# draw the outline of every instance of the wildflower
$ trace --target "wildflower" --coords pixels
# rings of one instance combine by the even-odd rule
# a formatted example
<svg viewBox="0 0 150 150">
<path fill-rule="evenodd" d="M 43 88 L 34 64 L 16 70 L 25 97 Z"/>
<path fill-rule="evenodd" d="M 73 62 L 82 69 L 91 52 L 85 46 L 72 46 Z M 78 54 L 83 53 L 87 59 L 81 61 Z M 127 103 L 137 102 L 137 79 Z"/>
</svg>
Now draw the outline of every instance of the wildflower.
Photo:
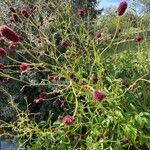
<svg viewBox="0 0 150 150">
<path fill-rule="evenodd" d="M 4 68 L 4 64 L 0 63 L 0 70 L 1 72 Z"/>
<path fill-rule="evenodd" d="M 60 78 L 58 76 L 54 76 L 54 81 L 58 81 Z"/>
<path fill-rule="evenodd" d="M 65 115 L 67 116 L 63 117 L 63 121 L 64 125 L 71 125 L 74 121 L 74 117 L 69 115 Z"/>
<path fill-rule="evenodd" d="M 60 43 L 61 47 L 66 48 L 68 47 L 68 43 L 65 41 L 61 41 Z"/>
<path fill-rule="evenodd" d="M 41 98 L 46 99 L 48 96 L 47 92 L 42 92 L 39 94 L 39 98 Z"/>
<path fill-rule="evenodd" d="M 21 22 L 21 21 L 16 13 L 12 13 L 10 21 L 15 22 Z"/>
<path fill-rule="evenodd" d="M 29 68 L 28 64 L 24 63 L 22 63 L 19 67 L 21 71 L 25 71 Z"/>
<path fill-rule="evenodd" d="M 136 41 L 134 42 L 140 43 L 142 41 L 142 37 L 140 35 L 136 35 L 138 36 L 135 36 L 134 40 Z"/>
<path fill-rule="evenodd" d="M 70 72 L 69 75 L 70 78 L 73 79 L 75 78 L 75 76 L 74 72 Z"/>
<path fill-rule="evenodd" d="M 0 48 L 0 56 L 3 57 L 7 55 L 7 52 L 2 48 Z"/>
<path fill-rule="evenodd" d="M 9 10 L 14 13 L 16 13 L 16 9 L 14 7 L 10 7 Z"/>
<path fill-rule="evenodd" d="M 30 17 L 29 16 L 29 14 L 27 10 L 25 9 L 21 9 L 21 15 L 26 18 Z"/>
<path fill-rule="evenodd" d="M 57 100 L 56 100 L 52 102 L 52 107 L 56 107 L 57 103 Z"/>
<path fill-rule="evenodd" d="M 96 84 L 98 81 L 98 79 L 96 75 L 93 75 L 92 79 L 94 84 Z"/>
<path fill-rule="evenodd" d="M 121 79 L 123 80 L 120 81 L 121 85 L 126 85 L 126 80 Z"/>
<path fill-rule="evenodd" d="M 118 16 L 122 16 L 125 12 L 127 8 L 128 5 L 126 1 L 122 1 L 119 5 L 117 9 L 117 12 Z"/>
<path fill-rule="evenodd" d="M 48 80 L 52 82 L 54 80 L 54 76 L 48 76 Z"/>
<path fill-rule="evenodd" d="M 97 39 L 101 37 L 101 33 L 100 32 L 96 32 L 95 35 L 95 36 Z"/>
<path fill-rule="evenodd" d="M 20 40 L 19 35 L 13 30 L 7 26 L 5 25 L 1 25 L 0 28 L 0 32 L 2 36 L 9 40 L 13 42 L 19 42 Z"/>
<path fill-rule="evenodd" d="M 95 90 L 93 93 L 93 97 L 96 101 L 100 101 L 104 99 L 106 96 L 104 92 L 99 90 Z"/>
<path fill-rule="evenodd" d="M 44 99 L 42 98 L 37 98 L 33 100 L 33 103 L 38 104 L 42 104 L 44 101 Z"/>
<path fill-rule="evenodd" d="M 7 43 L 10 45 L 8 45 L 9 49 L 14 50 L 16 50 L 16 45 L 12 42 Z"/>
<path fill-rule="evenodd" d="M 80 17 L 83 17 L 85 12 L 83 8 L 79 8 L 77 11 L 77 15 Z"/>
</svg>

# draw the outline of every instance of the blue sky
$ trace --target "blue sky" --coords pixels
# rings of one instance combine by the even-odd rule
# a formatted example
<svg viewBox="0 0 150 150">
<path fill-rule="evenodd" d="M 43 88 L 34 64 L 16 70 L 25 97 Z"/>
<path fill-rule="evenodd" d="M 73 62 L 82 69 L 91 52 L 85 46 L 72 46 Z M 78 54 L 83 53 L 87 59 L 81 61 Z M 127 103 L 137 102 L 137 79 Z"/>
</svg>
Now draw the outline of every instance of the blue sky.
<svg viewBox="0 0 150 150">
<path fill-rule="evenodd" d="M 99 7 L 102 8 L 106 8 L 113 5 L 117 6 L 119 4 L 120 0 L 101 0 L 100 4 L 99 2 Z"/>
</svg>

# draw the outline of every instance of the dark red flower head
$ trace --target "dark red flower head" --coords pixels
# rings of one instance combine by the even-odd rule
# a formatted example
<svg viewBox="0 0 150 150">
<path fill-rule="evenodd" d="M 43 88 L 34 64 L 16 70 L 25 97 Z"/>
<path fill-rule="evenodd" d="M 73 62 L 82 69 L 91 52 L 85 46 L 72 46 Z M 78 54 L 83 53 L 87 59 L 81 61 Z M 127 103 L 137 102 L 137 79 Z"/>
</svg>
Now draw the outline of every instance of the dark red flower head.
<svg viewBox="0 0 150 150">
<path fill-rule="evenodd" d="M 1 72 L 4 68 L 4 64 L 0 63 L 0 70 Z"/>
<path fill-rule="evenodd" d="M 21 71 L 25 71 L 29 68 L 28 64 L 24 63 L 22 63 L 19 67 Z"/>
<path fill-rule="evenodd" d="M 93 97 L 96 101 L 100 101 L 104 99 L 106 96 L 104 92 L 99 90 L 95 90 L 93 93 Z"/>
<path fill-rule="evenodd" d="M 8 45 L 9 49 L 14 50 L 16 50 L 16 46 L 13 42 L 9 42 Z"/>
<path fill-rule="evenodd" d="M 14 7 L 10 7 L 9 10 L 14 13 L 16 13 L 16 9 Z"/>
<path fill-rule="evenodd" d="M 92 79 L 94 84 L 96 84 L 98 81 L 98 79 L 96 75 L 93 75 Z"/>
<path fill-rule="evenodd" d="M 2 48 L 0 48 L 0 57 L 3 57 L 7 55 L 7 52 Z"/>
<path fill-rule="evenodd" d="M 127 8 L 128 5 L 126 1 L 122 1 L 121 3 L 120 1 L 119 7 L 118 5 L 117 12 L 118 16 L 122 16 L 125 12 Z"/>
<path fill-rule="evenodd" d="M 138 36 L 135 36 L 134 40 L 136 41 L 134 42 L 140 43 L 142 41 L 142 37 L 140 35 L 136 35 Z"/>
<path fill-rule="evenodd" d="M 48 96 L 47 92 L 42 92 L 39 94 L 39 98 L 41 98 L 46 99 Z"/>
<path fill-rule="evenodd" d="M 52 102 L 52 107 L 56 107 L 57 105 L 57 100 L 56 100 Z"/>
<path fill-rule="evenodd" d="M 74 117 L 69 115 L 65 115 L 67 116 L 63 117 L 63 121 L 64 125 L 71 125 L 74 121 Z"/>
<path fill-rule="evenodd" d="M 33 100 L 33 103 L 38 104 L 42 104 L 44 101 L 44 99 L 42 98 L 37 98 Z"/>
<path fill-rule="evenodd" d="M 61 41 L 60 43 L 61 47 L 66 48 L 68 47 L 68 43 L 65 41 Z"/>
<path fill-rule="evenodd" d="M 54 76 L 48 76 L 48 80 L 52 82 L 54 80 Z"/>
<path fill-rule="evenodd" d="M 70 72 L 69 75 L 70 79 L 74 79 L 75 77 L 75 76 L 74 72 Z"/>
<path fill-rule="evenodd" d="M 25 9 L 21 9 L 21 15 L 26 18 L 30 17 L 29 16 L 29 12 Z"/>
<path fill-rule="evenodd" d="M 85 12 L 86 11 L 82 8 L 80 8 L 77 10 L 77 14 L 79 17 L 83 17 Z"/>
<path fill-rule="evenodd" d="M 101 33 L 100 32 L 96 32 L 95 35 L 95 36 L 97 39 L 101 37 Z"/>
<path fill-rule="evenodd" d="M 120 82 L 121 85 L 126 85 L 126 80 L 123 80 L 123 78 Z"/>
<path fill-rule="evenodd" d="M 16 13 L 12 13 L 11 17 L 11 21 L 16 22 L 21 22 L 21 21 Z"/>
<path fill-rule="evenodd" d="M 0 32 L 2 36 L 9 40 L 13 42 L 19 42 L 20 41 L 19 36 L 16 32 L 7 26 L 5 25 L 1 25 L 0 28 Z"/>
</svg>

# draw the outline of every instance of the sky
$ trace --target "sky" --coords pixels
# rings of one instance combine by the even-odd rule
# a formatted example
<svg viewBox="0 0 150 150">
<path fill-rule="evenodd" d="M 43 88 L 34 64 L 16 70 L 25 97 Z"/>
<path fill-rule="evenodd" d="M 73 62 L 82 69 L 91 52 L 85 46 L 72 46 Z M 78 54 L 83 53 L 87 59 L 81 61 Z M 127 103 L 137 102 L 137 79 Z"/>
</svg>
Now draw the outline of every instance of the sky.
<svg viewBox="0 0 150 150">
<path fill-rule="evenodd" d="M 102 8 L 106 8 L 112 5 L 117 6 L 119 4 L 120 0 L 101 0 L 101 2 L 100 2 L 98 7 Z"/>
</svg>

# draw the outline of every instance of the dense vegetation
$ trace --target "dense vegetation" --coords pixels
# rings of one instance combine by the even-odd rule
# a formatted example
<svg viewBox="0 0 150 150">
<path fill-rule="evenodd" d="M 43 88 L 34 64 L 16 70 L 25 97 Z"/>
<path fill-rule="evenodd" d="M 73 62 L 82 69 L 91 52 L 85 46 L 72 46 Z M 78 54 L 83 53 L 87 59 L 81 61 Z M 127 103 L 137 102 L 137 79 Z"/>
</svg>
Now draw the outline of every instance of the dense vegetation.
<svg viewBox="0 0 150 150">
<path fill-rule="evenodd" d="M 150 17 L 148 12 L 139 15 L 125 2 L 120 3 L 119 7 L 105 10 L 103 15 L 101 14 L 103 9 L 99 10 L 95 9 L 97 2 L 96 0 L 86 1 L 51 0 L 17 1 L 6 0 L 1 2 L 0 23 L 0 134 L 2 138 L 15 138 L 17 143 L 20 148 L 31 150 L 86 150 L 114 150 L 133 149 L 146 150 L 150 149 L 150 107 L 149 103 L 150 97 L 150 27 L 149 19 Z M 137 4 L 143 3 L 145 9 L 150 6 L 144 1 L 136 1 Z"/>
</svg>

